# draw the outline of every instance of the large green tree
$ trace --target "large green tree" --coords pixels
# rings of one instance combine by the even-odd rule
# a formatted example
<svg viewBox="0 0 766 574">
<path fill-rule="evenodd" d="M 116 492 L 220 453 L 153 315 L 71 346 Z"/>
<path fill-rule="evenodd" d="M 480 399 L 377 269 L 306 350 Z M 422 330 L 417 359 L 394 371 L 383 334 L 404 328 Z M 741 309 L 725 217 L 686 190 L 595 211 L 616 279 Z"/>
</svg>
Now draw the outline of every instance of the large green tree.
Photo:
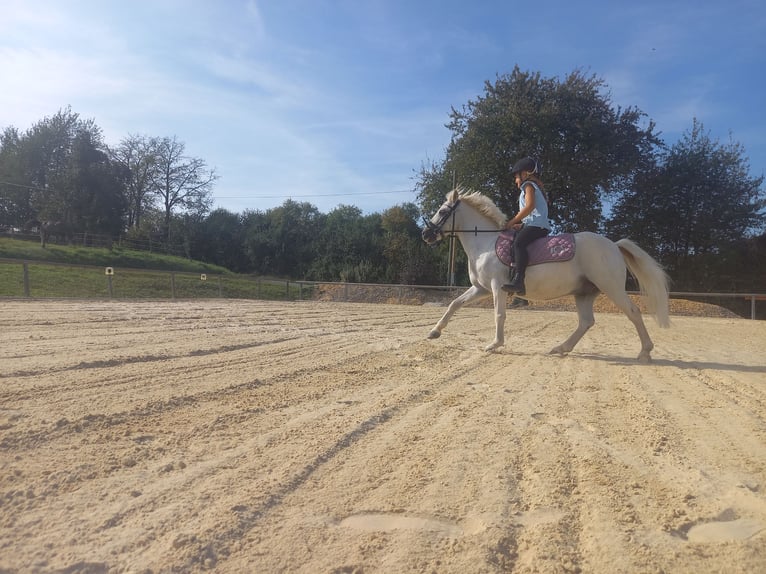
<svg viewBox="0 0 766 574">
<path fill-rule="evenodd" d="M 99 139 L 95 139 L 100 135 L 91 131 L 82 131 L 77 133 L 72 143 L 68 166 L 63 182 L 68 198 L 68 209 L 72 229 L 84 234 L 84 243 L 93 235 L 106 235 L 116 239 L 124 229 L 126 208 L 125 193 L 125 180 L 127 173 L 112 164 Z"/>
<path fill-rule="evenodd" d="M 24 175 L 20 156 L 21 136 L 18 130 L 14 127 L 8 127 L 0 135 L 0 228 L 22 228 L 23 223 L 34 218 L 34 212 L 30 204 L 30 192 L 27 180 Z"/>
<path fill-rule="evenodd" d="M 9 171 L 15 193 L 4 196 L 4 204 L 12 208 L 6 211 L 17 218 L 25 216 L 40 230 L 41 242 L 44 247 L 49 233 L 54 231 L 72 240 L 75 234 L 105 233 L 116 237 L 122 231 L 124 206 L 122 199 L 123 179 L 119 170 L 112 165 L 106 153 L 101 131 L 92 119 L 84 120 L 68 107 L 34 124 L 25 134 L 13 136 L 13 131 L 6 130 L 0 160 L 4 171 Z M 17 219 L 16 225 L 24 223 Z"/>
<path fill-rule="evenodd" d="M 740 144 L 732 141 L 724 143 L 714 139 L 695 118 L 692 128 L 635 179 L 635 184 L 616 201 L 608 227 L 613 236 L 628 236 L 641 243 L 667 267 L 674 279 L 676 289 L 697 290 L 716 287 L 718 275 L 728 275 L 726 254 L 731 252 L 731 245 L 763 232 L 766 221 L 766 198 L 762 187 L 764 178 L 749 176 L 749 163 Z"/>
<path fill-rule="evenodd" d="M 224 209 L 220 208 L 210 213 L 197 227 L 197 232 L 192 243 L 191 257 L 225 267 L 233 271 L 240 272 L 248 272 L 248 262 L 245 251 L 245 230 L 242 216 Z"/>
<path fill-rule="evenodd" d="M 253 270 L 260 273 L 297 278 L 305 278 L 315 257 L 318 247 L 317 240 L 325 217 L 309 202 L 298 202 L 288 199 L 280 206 L 263 212 L 253 211 L 246 212 L 243 219 L 245 230 L 245 247 Z"/>
<path fill-rule="evenodd" d="M 406 203 L 390 208 L 383 212 L 381 220 L 383 232 L 382 250 L 386 260 L 386 274 L 383 280 L 388 283 L 417 284 L 436 284 L 440 282 L 439 274 L 441 270 L 440 259 L 435 255 L 436 251 L 424 243 L 421 238 L 420 228 L 418 224 L 418 207 L 412 203 Z"/>
<path fill-rule="evenodd" d="M 315 240 L 316 254 L 308 275 L 311 279 L 322 280 L 340 280 L 358 282 L 373 282 L 379 280 L 382 274 L 381 257 L 376 243 L 380 236 L 380 215 L 364 216 L 357 206 L 340 205 L 327 214 L 323 219 L 321 229 Z"/>
<path fill-rule="evenodd" d="M 525 72 L 516 67 L 510 74 L 498 78 L 494 83 L 486 82 L 484 94 L 458 110 L 453 107 L 447 127 L 453 132 L 444 161 L 421 169 L 417 182 L 421 207 L 430 214 L 436 204 L 441 203 L 454 178 L 459 184 L 481 191 L 493 199 L 509 217 L 518 210 L 518 194 L 509 169 L 518 158 L 530 155 L 539 159 L 550 202 L 550 217 L 560 230 L 600 230 L 603 223 L 602 206 L 603 198 L 626 187 L 637 169 L 658 140 L 651 120 L 643 127 L 644 114 L 636 108 L 621 109 L 612 105 L 605 83 L 600 78 L 575 71 L 563 79 L 542 77 L 540 73 Z"/>
</svg>

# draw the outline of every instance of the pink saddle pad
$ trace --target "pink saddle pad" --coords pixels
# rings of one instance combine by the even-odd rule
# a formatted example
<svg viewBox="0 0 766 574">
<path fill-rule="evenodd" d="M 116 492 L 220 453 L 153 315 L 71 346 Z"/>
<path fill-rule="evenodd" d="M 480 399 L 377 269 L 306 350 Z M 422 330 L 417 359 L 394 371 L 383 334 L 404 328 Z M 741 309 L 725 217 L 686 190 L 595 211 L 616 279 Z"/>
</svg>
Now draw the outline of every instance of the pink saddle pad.
<svg viewBox="0 0 766 574">
<path fill-rule="evenodd" d="M 575 239 L 573 234 L 567 233 L 559 235 L 547 236 L 533 241 L 528 247 L 530 265 L 571 260 L 575 253 Z M 505 265 L 513 266 L 513 253 L 512 246 L 516 234 L 516 230 L 506 230 L 501 232 L 496 241 L 495 247 L 497 256 Z"/>
</svg>

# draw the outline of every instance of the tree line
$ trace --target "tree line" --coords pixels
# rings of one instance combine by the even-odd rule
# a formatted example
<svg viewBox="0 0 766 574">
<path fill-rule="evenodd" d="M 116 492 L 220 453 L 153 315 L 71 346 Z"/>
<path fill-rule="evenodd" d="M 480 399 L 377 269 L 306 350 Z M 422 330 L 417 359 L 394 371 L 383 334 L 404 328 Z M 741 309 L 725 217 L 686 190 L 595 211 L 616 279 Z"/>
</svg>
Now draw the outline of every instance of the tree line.
<svg viewBox="0 0 766 574">
<path fill-rule="evenodd" d="M 22 134 L 15 126 L 6 127 L 0 135 L 0 226 L 39 230 L 43 247 L 50 232 L 66 236 L 100 234 L 116 237 L 126 233 L 138 236 L 154 233 L 160 240 L 170 240 L 172 218 L 180 212 L 202 214 L 210 210 L 213 184 L 217 177 L 214 170 L 208 168 L 204 160 L 185 156 L 185 145 L 176 138 L 128 135 L 115 147 L 106 146 L 100 129 L 93 119 L 84 120 L 68 107 L 41 120 Z"/>
<path fill-rule="evenodd" d="M 509 216 L 516 212 L 518 194 L 508 169 L 519 158 L 531 154 L 541 162 L 552 221 L 557 231 L 596 231 L 612 238 L 631 237 L 667 267 L 675 290 L 766 292 L 766 202 L 762 177 L 752 177 L 742 145 L 713 139 L 696 117 L 678 142 L 666 144 L 654 123 L 640 109 L 614 107 L 604 80 L 575 71 L 562 79 L 516 69 L 485 83 L 483 95 L 449 112 L 450 141 L 440 162 L 423 163 L 414 174 L 414 202 L 397 205 L 379 213 L 365 215 L 356 206 L 341 205 L 325 215 L 310 203 L 287 200 L 279 208 L 232 213 L 221 208 L 211 211 L 213 187 L 219 176 L 202 159 L 186 156 L 184 144 L 175 137 L 128 135 L 113 147 L 106 144 L 94 120 L 83 120 L 68 107 L 22 131 L 7 126 L 0 136 L 0 227 L 37 229 L 43 245 L 50 233 L 86 243 L 92 235 L 106 235 L 114 239 L 152 240 L 155 244 L 179 246 L 186 256 L 227 267 L 233 271 L 311 280 L 421 284 L 442 284 L 447 278 L 448 247 L 428 248 L 420 239 L 419 216 L 432 216 L 454 183 L 485 193 Z M 467 283 L 467 271 L 463 254 L 458 249 L 457 282 Z"/>
<path fill-rule="evenodd" d="M 0 136 L 0 228 L 38 232 L 43 247 L 52 235 L 69 243 L 92 244 L 95 238 L 107 236 L 111 242 L 142 243 L 170 252 L 222 266 L 236 272 L 325 281 L 439 283 L 446 273 L 443 260 L 420 240 L 418 208 L 411 202 L 395 206 L 380 214 L 363 215 L 358 207 L 343 205 L 324 215 L 314 205 L 287 200 L 279 207 L 265 211 L 249 210 L 239 214 L 222 209 L 211 210 L 213 188 L 218 176 L 202 159 L 185 155 L 185 145 L 175 137 L 128 135 L 115 146 L 108 146 L 94 120 L 82 118 L 69 107 L 43 119 L 23 133 L 13 126 L 5 128 Z"/>
</svg>

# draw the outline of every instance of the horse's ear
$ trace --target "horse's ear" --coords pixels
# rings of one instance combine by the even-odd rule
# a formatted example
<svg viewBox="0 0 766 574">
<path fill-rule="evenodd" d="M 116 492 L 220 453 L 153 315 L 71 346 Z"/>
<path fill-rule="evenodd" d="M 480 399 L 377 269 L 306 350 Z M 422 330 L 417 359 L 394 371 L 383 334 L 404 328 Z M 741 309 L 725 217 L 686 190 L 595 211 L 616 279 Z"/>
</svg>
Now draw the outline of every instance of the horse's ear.
<svg viewBox="0 0 766 574">
<path fill-rule="evenodd" d="M 452 189 L 448 195 L 447 197 L 447 201 L 451 203 L 453 203 L 458 200 L 459 196 L 459 188 L 455 187 L 457 188 Z"/>
</svg>

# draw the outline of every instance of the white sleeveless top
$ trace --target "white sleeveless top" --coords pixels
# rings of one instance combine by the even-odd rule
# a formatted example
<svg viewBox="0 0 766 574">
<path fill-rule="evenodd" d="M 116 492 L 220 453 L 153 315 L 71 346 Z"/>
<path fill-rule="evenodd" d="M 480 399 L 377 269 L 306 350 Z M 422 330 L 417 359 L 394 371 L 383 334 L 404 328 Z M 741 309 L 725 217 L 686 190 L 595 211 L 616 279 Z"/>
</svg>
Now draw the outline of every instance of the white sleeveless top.
<svg viewBox="0 0 766 574">
<path fill-rule="evenodd" d="M 521 192 L 519 195 L 519 210 L 522 210 L 526 205 L 524 188 L 527 184 L 531 184 L 534 188 L 535 192 L 535 207 L 531 213 L 522 220 L 525 225 L 538 227 L 550 230 L 551 226 L 548 216 L 548 206 L 543 193 L 539 186 L 534 182 L 530 180 L 526 180 L 521 185 Z"/>
</svg>

